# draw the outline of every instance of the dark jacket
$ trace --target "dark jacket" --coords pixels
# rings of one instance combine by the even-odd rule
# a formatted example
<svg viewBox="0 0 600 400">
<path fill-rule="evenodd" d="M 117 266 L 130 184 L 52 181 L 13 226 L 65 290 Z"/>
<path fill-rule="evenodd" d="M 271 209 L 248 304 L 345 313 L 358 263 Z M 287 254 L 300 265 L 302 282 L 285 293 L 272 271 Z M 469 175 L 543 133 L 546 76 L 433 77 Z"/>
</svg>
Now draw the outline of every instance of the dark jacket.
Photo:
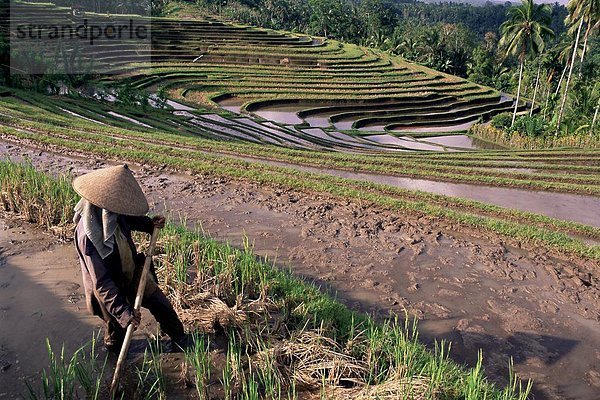
<svg viewBox="0 0 600 400">
<path fill-rule="evenodd" d="M 116 244 L 112 253 L 102 260 L 95 247 L 85 234 L 82 219 L 75 228 L 75 243 L 78 251 L 82 273 L 87 307 L 92 314 L 104 317 L 106 312 L 114 317 L 123 328 L 127 327 L 133 315 L 132 295 L 135 296 L 136 287 L 132 287 L 131 282 L 126 282 L 123 272 L 118 248 Z M 140 217 L 118 216 L 118 222 L 121 230 L 129 242 L 135 257 L 136 265 L 142 265 L 144 261 L 144 255 L 138 253 L 131 237 L 131 231 L 139 231 L 151 234 L 153 229 L 152 220 L 148 217 Z"/>
</svg>

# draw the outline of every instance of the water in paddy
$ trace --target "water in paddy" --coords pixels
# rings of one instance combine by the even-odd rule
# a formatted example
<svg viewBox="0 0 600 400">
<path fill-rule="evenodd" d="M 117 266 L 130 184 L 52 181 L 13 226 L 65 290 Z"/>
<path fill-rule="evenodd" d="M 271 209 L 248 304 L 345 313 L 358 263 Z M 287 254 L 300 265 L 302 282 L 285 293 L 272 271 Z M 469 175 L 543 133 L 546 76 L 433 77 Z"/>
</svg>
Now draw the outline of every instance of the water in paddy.
<svg viewBox="0 0 600 400">
<path fill-rule="evenodd" d="M 466 135 L 447 135 L 445 136 L 440 136 L 430 137 L 419 139 L 421 141 L 438 144 L 445 146 L 473 149 L 480 148 L 474 143 L 473 139 Z"/>
<path fill-rule="evenodd" d="M 425 133 L 437 133 L 452 132 L 467 131 L 476 121 L 475 121 L 454 125 L 450 124 L 446 125 L 442 125 L 423 127 L 413 128 L 415 127 L 409 127 L 395 128 L 394 131 L 399 132 Z"/>
<path fill-rule="evenodd" d="M 305 121 L 298 117 L 297 112 L 301 109 L 299 105 L 295 104 L 293 105 L 275 106 L 262 108 L 253 112 L 255 114 L 270 121 L 274 121 L 280 123 L 293 125 L 300 124 Z"/>
<path fill-rule="evenodd" d="M 244 101 L 240 99 L 233 97 L 235 98 L 229 98 L 218 102 L 218 105 L 222 108 L 231 112 L 239 114 L 241 113 L 241 108 L 244 103 Z"/>
<path fill-rule="evenodd" d="M 316 115 L 314 116 L 306 117 L 305 120 L 311 127 L 328 127 L 331 125 L 329 121 L 329 117 L 327 116 L 322 116 Z"/>
<path fill-rule="evenodd" d="M 174 101 L 172 100 L 168 100 L 167 99 L 166 104 L 171 107 L 175 110 L 180 111 L 195 111 L 196 109 Z"/>
<path fill-rule="evenodd" d="M 527 190 L 523 189 L 507 188 L 459 183 L 443 182 L 439 181 L 354 172 L 295 165 L 281 162 L 260 160 L 259 162 L 277 166 L 289 167 L 307 172 L 330 175 L 350 179 L 371 182 L 401 188 L 421 191 L 461 198 L 469 199 L 510 209 L 532 212 L 561 220 L 572 221 L 600 228 L 600 199 L 592 196 Z M 258 161 L 253 158 L 248 161 Z"/>
<path fill-rule="evenodd" d="M 266 119 L 276 122 L 289 125 L 301 124 L 306 122 L 312 127 L 328 127 L 331 125 L 328 119 L 332 112 L 324 112 L 311 115 L 303 119 L 296 114 L 300 111 L 311 109 L 318 107 L 326 107 L 338 105 L 338 103 L 325 103 L 296 103 L 284 105 L 277 105 L 260 107 L 258 110 L 254 111 L 254 113 Z M 221 107 L 224 103 L 220 103 Z"/>
<path fill-rule="evenodd" d="M 125 120 L 144 127 L 147 128 L 152 128 L 151 126 L 146 124 L 131 117 L 127 116 L 111 111 L 109 111 L 108 114 L 115 117 Z"/>
<path fill-rule="evenodd" d="M 370 141 L 384 145 L 398 146 L 404 149 L 416 150 L 437 151 L 444 151 L 444 147 L 440 146 L 423 143 L 407 137 L 399 138 L 390 135 L 384 134 L 386 135 L 376 135 L 366 136 L 365 139 Z"/>
<path fill-rule="evenodd" d="M 334 123 L 334 127 L 337 129 L 342 130 L 349 130 L 353 129 L 352 126 L 355 120 L 351 119 L 349 120 L 342 120 Z"/>
<path fill-rule="evenodd" d="M 71 115 L 88 121 L 96 123 L 102 125 L 107 125 L 99 121 L 83 116 L 70 110 L 63 108 L 59 108 L 63 111 Z"/>
</svg>

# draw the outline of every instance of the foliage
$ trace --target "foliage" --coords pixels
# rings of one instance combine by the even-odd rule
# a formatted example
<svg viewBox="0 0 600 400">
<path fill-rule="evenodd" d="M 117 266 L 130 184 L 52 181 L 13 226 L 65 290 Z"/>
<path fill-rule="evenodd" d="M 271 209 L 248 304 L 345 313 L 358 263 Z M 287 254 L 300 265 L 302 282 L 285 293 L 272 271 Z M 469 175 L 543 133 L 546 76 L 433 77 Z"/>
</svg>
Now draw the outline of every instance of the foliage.
<svg viewBox="0 0 600 400">
<path fill-rule="evenodd" d="M 43 370 L 40 382 L 41 389 L 27 382 L 28 398 L 32 400 L 48 400 L 52 399 L 73 400 L 84 398 L 96 400 L 104 397 L 103 387 L 106 377 L 110 373 L 107 369 L 107 356 L 102 359 L 98 353 L 97 347 L 99 334 L 94 334 L 90 342 L 77 349 L 69 358 L 66 354 L 64 344 L 59 353 L 54 351 L 48 339 L 46 341 L 46 349 L 49 362 L 48 368 Z"/>
<path fill-rule="evenodd" d="M 431 26 L 411 24 L 405 24 L 396 28 L 391 36 L 382 43 L 380 47 L 411 61 L 417 62 L 431 68 L 459 76 L 466 76 L 469 61 L 474 43 L 473 34 L 463 25 L 439 23 Z"/>
<path fill-rule="evenodd" d="M 516 118 L 513 126 L 509 128 L 509 132 L 513 133 L 516 132 L 531 137 L 536 137 L 548 135 L 547 134 L 549 126 L 548 122 L 541 116 L 537 115 L 535 116 L 523 115 Z"/>
<path fill-rule="evenodd" d="M 500 113 L 492 118 L 490 122 L 490 125 L 498 129 L 506 129 L 510 127 L 511 122 L 512 118 L 511 114 L 507 113 Z"/>
<path fill-rule="evenodd" d="M 147 109 L 149 102 L 149 95 L 145 92 L 135 88 L 130 85 L 123 85 L 116 90 L 115 95 L 118 104 L 122 104 L 124 106 L 139 106 L 143 109 Z M 163 97 L 162 92 L 158 97 L 158 102 L 162 103 L 161 97 Z"/>
</svg>

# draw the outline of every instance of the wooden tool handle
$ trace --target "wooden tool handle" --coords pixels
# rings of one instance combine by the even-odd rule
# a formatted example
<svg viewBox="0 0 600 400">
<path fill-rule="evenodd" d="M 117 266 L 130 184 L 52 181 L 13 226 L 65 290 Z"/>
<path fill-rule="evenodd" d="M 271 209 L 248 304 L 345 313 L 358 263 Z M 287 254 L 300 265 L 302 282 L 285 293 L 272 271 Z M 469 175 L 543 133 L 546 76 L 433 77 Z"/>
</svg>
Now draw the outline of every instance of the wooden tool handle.
<svg viewBox="0 0 600 400">
<path fill-rule="evenodd" d="M 148 248 L 142 273 L 140 279 L 134 304 L 134 311 L 138 311 L 140 310 L 151 265 L 158 236 L 160 229 L 155 226 L 151 238 L 149 248 Z M 130 323 L 127 328 L 124 340 L 117 362 L 111 385 L 111 398 L 114 398 L 119 383 L 120 373 L 128 352 L 130 343 L 134 330 L 134 326 Z"/>
</svg>

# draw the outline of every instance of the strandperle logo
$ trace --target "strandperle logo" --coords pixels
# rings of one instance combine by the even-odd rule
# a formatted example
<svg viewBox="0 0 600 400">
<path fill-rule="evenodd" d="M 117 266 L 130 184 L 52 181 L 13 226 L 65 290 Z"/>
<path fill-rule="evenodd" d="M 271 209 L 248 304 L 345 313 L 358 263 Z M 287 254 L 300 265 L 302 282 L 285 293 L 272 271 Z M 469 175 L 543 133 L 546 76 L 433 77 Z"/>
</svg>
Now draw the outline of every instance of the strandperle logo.
<svg viewBox="0 0 600 400">
<path fill-rule="evenodd" d="M 140 25 L 138 20 L 136 23 L 132 18 L 126 23 L 101 25 L 96 21 L 90 22 L 86 17 L 81 24 L 68 25 L 26 24 L 16 26 L 16 35 L 17 39 L 36 39 L 40 40 L 81 39 L 92 45 L 102 39 L 112 40 L 133 39 L 145 40 L 149 38 L 149 29 L 147 25 Z"/>
<path fill-rule="evenodd" d="M 115 74 L 122 73 L 130 63 L 151 63 L 151 15 L 126 15 L 111 13 L 93 12 L 79 8 L 58 7 L 49 3 L 29 3 L 13 0 L 10 5 L 10 60 L 11 74 L 24 75 L 82 75 Z M 141 9 L 151 10 L 149 4 Z"/>
</svg>

